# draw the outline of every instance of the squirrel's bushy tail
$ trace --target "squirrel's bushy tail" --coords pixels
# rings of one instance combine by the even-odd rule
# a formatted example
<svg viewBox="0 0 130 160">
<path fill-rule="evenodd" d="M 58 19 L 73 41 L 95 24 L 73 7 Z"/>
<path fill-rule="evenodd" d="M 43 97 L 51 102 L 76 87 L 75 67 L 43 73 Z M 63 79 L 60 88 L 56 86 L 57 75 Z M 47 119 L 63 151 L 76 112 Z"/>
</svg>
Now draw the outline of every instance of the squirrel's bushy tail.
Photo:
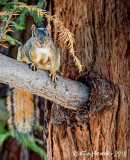
<svg viewBox="0 0 130 160">
<path fill-rule="evenodd" d="M 33 132 L 34 127 L 37 122 L 38 122 L 39 118 L 38 98 L 38 97 L 34 95 L 33 95 L 26 91 L 19 89 L 13 89 L 15 88 L 11 89 L 10 90 L 8 93 L 7 102 L 7 106 L 9 114 L 9 120 L 8 122 L 11 129 L 17 134 L 17 133 L 28 134 L 32 134 Z"/>
</svg>

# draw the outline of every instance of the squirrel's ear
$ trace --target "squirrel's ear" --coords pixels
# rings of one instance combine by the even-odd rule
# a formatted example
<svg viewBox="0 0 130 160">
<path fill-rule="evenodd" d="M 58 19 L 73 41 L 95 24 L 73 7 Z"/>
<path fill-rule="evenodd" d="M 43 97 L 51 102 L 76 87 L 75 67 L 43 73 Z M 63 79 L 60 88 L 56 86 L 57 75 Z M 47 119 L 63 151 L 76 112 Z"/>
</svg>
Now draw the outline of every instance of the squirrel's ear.
<svg viewBox="0 0 130 160">
<path fill-rule="evenodd" d="M 32 32 L 32 36 L 34 33 L 36 28 L 37 27 L 33 24 L 31 28 Z"/>
</svg>

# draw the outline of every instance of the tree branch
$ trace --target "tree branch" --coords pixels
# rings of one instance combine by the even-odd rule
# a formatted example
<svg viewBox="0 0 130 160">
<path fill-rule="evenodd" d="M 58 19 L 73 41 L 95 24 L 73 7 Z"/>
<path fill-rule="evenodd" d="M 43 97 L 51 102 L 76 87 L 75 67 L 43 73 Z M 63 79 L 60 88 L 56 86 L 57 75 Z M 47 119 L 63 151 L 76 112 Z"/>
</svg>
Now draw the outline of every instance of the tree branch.
<svg viewBox="0 0 130 160">
<path fill-rule="evenodd" d="M 36 72 L 29 69 L 28 65 L 23 63 L 24 62 L 19 62 L 15 60 L 1 54 L 0 55 L 0 82 L 4 83 L 16 88 L 22 89 L 36 95 L 43 97 L 60 105 L 67 108 L 75 110 L 82 108 L 84 105 L 88 100 L 89 96 L 89 88 L 88 86 L 76 81 L 68 79 L 63 77 L 57 76 L 58 80 L 56 84 L 52 82 L 50 77 L 48 77 L 49 72 L 40 69 Z"/>
</svg>

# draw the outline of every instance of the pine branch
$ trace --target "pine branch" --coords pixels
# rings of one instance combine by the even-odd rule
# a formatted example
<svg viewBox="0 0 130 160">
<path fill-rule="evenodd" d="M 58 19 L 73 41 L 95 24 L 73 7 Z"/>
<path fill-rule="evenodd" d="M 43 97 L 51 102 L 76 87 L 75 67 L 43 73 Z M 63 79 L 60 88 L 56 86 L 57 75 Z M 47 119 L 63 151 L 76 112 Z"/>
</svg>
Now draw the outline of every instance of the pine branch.
<svg viewBox="0 0 130 160">
<path fill-rule="evenodd" d="M 6 15 L 10 15 L 12 13 L 5 11 L 4 12 L 0 12 L 0 16 Z"/>
<path fill-rule="evenodd" d="M 14 7 L 11 13 L 5 26 L 2 33 L 1 32 L 0 41 L 2 41 L 4 35 L 8 27 L 9 23 L 11 20 L 16 8 L 18 1 L 19 0 L 16 0 L 14 6 Z"/>
</svg>

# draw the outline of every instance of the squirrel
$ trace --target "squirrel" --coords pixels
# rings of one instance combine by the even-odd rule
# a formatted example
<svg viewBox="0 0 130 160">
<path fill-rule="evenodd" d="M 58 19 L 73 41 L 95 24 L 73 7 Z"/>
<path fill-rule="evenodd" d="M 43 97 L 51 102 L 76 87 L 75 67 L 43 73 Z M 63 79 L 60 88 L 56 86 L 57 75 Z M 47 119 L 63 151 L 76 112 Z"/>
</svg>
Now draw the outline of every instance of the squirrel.
<svg viewBox="0 0 130 160">
<path fill-rule="evenodd" d="M 55 46 L 46 28 L 38 28 L 37 29 L 35 25 L 32 25 L 31 29 L 32 31 L 32 35 L 30 39 L 23 45 L 18 48 L 17 61 L 22 61 L 28 64 L 32 71 L 36 71 L 38 68 L 46 70 L 49 70 L 52 77 L 52 81 L 56 82 L 56 72 L 59 72 L 60 64 L 60 53 L 59 49 Z M 38 96 L 32 94 L 26 91 L 19 89 L 13 88 L 9 91 L 7 99 L 7 108 L 9 112 L 9 125 L 15 133 L 21 134 L 19 133 L 28 134 L 32 134 L 34 126 L 38 123 L 39 118 L 38 97 Z"/>
<path fill-rule="evenodd" d="M 50 71 L 50 75 L 52 75 L 52 81 L 56 82 L 56 72 L 59 72 L 60 64 L 60 52 L 58 48 L 56 48 L 51 38 L 50 37 L 48 32 L 46 28 L 36 28 L 35 25 L 32 25 L 31 30 L 32 28 L 32 36 L 24 45 L 19 47 L 18 50 L 17 60 L 19 61 L 23 61 L 29 64 L 29 65 L 34 71 L 38 69 L 36 68 L 40 68 L 45 70 L 49 70 Z"/>
</svg>

